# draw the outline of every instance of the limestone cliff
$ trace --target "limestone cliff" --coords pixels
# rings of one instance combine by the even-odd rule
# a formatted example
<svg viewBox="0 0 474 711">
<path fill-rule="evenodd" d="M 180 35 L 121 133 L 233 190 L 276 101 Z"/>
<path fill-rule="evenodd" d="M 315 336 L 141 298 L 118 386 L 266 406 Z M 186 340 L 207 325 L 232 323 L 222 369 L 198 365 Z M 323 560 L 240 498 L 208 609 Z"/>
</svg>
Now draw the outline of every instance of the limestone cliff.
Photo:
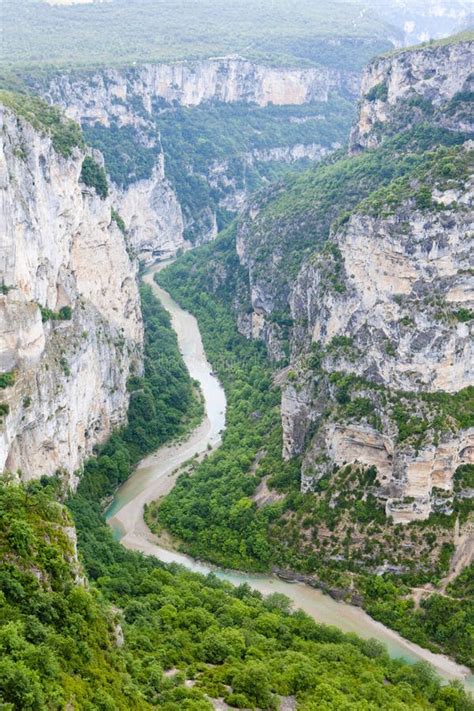
<svg viewBox="0 0 474 711">
<path fill-rule="evenodd" d="M 439 393 L 452 393 L 453 401 L 459 391 L 467 391 L 474 381 L 473 325 L 474 285 L 471 269 L 472 189 L 468 184 L 461 190 L 434 191 L 434 210 L 417 210 L 405 203 L 390 217 L 380 218 L 357 213 L 332 238 L 334 256 L 316 257 L 302 268 L 291 296 L 291 310 L 294 321 L 304 322 L 311 339 L 313 360 L 307 354 L 292 362 L 298 373 L 296 382 L 288 381 L 283 393 L 282 416 L 284 431 L 284 454 L 288 457 L 305 452 L 302 472 L 302 489 L 308 490 L 337 463 L 355 462 L 378 467 L 379 496 L 386 500 L 386 511 L 397 523 L 428 516 L 436 500 L 436 489 L 452 494 L 453 474 L 458 465 L 474 462 L 474 428 L 465 429 L 444 406 Z M 343 288 L 335 289 L 329 280 L 333 260 L 340 261 L 338 273 Z M 318 431 L 305 451 L 311 426 Z"/>
<path fill-rule="evenodd" d="M 436 125 L 455 130 L 474 131 L 472 112 L 469 107 L 469 94 L 473 89 L 472 56 L 472 40 L 462 39 L 452 42 L 429 45 L 393 53 L 376 59 L 367 68 L 362 79 L 359 119 L 351 134 L 351 147 L 353 151 L 378 146 L 384 138 L 403 127 L 428 120 Z"/>
<path fill-rule="evenodd" d="M 260 65 L 235 56 L 170 64 L 150 64 L 124 69 L 107 69 L 103 71 L 93 71 L 88 74 L 60 75 L 50 85 L 48 92 L 51 102 L 68 106 L 68 114 L 78 121 L 92 121 L 109 122 L 111 117 L 120 117 L 122 122 L 140 122 L 139 117 L 131 115 L 131 101 L 135 96 L 141 103 L 134 112 L 139 115 L 139 109 L 146 115 L 151 113 L 154 103 L 177 104 L 193 107 L 208 101 L 256 103 L 260 106 L 302 104 L 315 100 L 327 101 L 329 93 L 334 90 L 357 94 L 360 79 L 356 72 L 340 70 L 324 67 L 297 69 Z"/>
<path fill-rule="evenodd" d="M 353 462 L 378 469 L 376 493 L 395 523 L 427 518 L 432 511 L 451 511 L 455 469 L 474 460 L 474 433 L 472 417 L 474 283 L 472 273 L 472 181 L 469 168 L 471 158 L 469 92 L 472 70 L 472 41 L 455 41 L 396 53 L 371 62 L 363 79 L 360 116 L 351 136 L 351 157 L 256 196 L 250 202 L 238 226 L 236 250 L 248 277 L 248 294 L 242 298 L 237 319 L 240 332 L 264 341 L 273 360 L 290 362 L 279 378 L 284 382 L 281 408 L 284 457 L 302 456 L 302 491 L 311 491 L 337 467 Z M 455 148 L 438 148 L 440 143 L 460 145 Z"/>
<path fill-rule="evenodd" d="M 410 204 L 404 205 L 388 218 L 355 213 L 344 229 L 337 232 L 331 240 L 337 247 L 337 258 L 342 259 L 341 291 L 332 289 L 327 277 L 328 256 L 313 259 L 302 268 L 291 296 L 291 311 L 295 320 L 304 316 L 313 341 L 325 347 L 340 337 L 351 338 L 351 351 L 338 359 L 338 368 L 400 390 L 417 392 L 421 390 L 455 392 L 470 385 L 474 378 L 474 355 L 469 323 L 457 320 L 456 313 L 474 307 L 474 286 L 470 268 L 472 255 L 469 235 L 472 229 L 472 189 L 467 186 L 464 190 L 439 192 L 435 195 L 434 210 L 414 210 Z"/>
<path fill-rule="evenodd" d="M 2 106 L 1 121 L 1 155 L 0 270 L 2 289 L 0 297 L 0 367 L 5 376 L 0 396 L 2 417 L 0 425 L 0 469 L 19 470 L 25 479 L 53 473 L 59 468 L 65 469 L 71 477 L 96 444 L 104 441 L 114 427 L 125 421 L 128 402 L 126 382 L 131 371 L 140 371 L 143 334 L 135 264 L 130 260 L 123 235 L 111 217 L 111 201 L 100 197 L 79 181 L 84 154 L 76 147 L 68 158 L 54 150 L 51 138 Z"/>
<path fill-rule="evenodd" d="M 185 248 L 189 246 L 183 239 L 184 225 L 181 207 L 174 192 L 165 177 L 163 155 L 159 154 L 150 178 L 140 180 L 133 182 L 125 188 L 113 187 L 114 202 L 126 226 L 129 242 L 141 260 L 148 261 L 174 255 L 179 248 Z"/>
<path fill-rule="evenodd" d="M 341 148 L 341 143 L 334 142 L 328 147 L 317 143 L 305 144 L 296 144 L 289 146 L 276 146 L 264 149 L 254 149 L 250 152 L 243 153 L 239 158 L 245 168 L 251 168 L 260 163 L 297 164 L 301 161 L 319 162 L 333 151 Z M 224 161 L 216 161 L 210 166 L 208 178 L 210 185 L 214 188 L 221 191 L 224 195 L 220 202 L 220 206 L 232 212 L 238 212 L 243 210 L 249 197 L 249 190 L 245 184 L 239 184 L 235 178 L 229 177 L 229 160 Z"/>
<path fill-rule="evenodd" d="M 104 150 L 103 141 L 110 147 L 111 161 L 116 162 L 121 140 L 134 143 L 141 175 L 136 176 L 131 165 L 116 191 L 115 203 L 131 235 L 139 256 L 145 259 L 152 255 L 172 253 L 189 246 L 187 239 L 203 243 L 216 237 L 218 212 L 237 212 L 254 186 L 255 178 L 247 181 L 245 177 L 249 168 L 271 162 L 283 165 L 304 160 L 320 160 L 331 148 L 332 138 L 323 145 L 282 144 L 281 125 L 273 143 L 263 150 L 228 154 L 234 164 L 231 170 L 226 159 L 216 161 L 206 168 L 201 157 L 198 169 L 184 156 L 175 154 L 184 148 L 173 146 L 174 155 L 167 155 L 169 162 L 180 161 L 179 175 L 170 183 L 170 172 L 160 140 L 160 116 L 179 107 L 194 109 L 213 105 L 246 104 L 256 107 L 295 106 L 317 102 L 326 103 L 334 95 L 356 99 L 360 78 L 357 72 L 324 67 L 297 69 L 260 65 L 237 57 L 174 63 L 170 64 L 149 64 L 119 69 L 107 69 L 59 74 L 46 84 L 33 79 L 34 88 L 51 103 L 62 107 L 68 115 L 90 131 L 88 141 Z M 185 204 L 175 182 L 185 183 L 184 175 L 198 182 L 185 192 L 192 192 L 191 207 Z M 209 184 L 212 195 L 201 205 L 198 198 L 205 184 Z M 240 179 L 235 179 L 236 163 Z M 296 117 L 303 123 L 306 117 Z M 238 144 L 238 136 L 231 139 Z M 324 117 L 318 119 L 325 125 Z"/>
</svg>

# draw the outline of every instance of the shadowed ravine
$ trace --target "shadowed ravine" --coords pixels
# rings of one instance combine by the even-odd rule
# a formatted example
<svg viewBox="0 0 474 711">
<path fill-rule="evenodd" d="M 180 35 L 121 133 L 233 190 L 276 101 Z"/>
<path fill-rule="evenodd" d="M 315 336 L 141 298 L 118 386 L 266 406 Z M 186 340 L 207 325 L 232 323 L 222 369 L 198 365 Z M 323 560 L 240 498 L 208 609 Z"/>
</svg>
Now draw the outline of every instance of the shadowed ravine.
<svg viewBox="0 0 474 711">
<path fill-rule="evenodd" d="M 374 620 L 359 608 L 335 601 L 328 596 L 302 583 L 288 583 L 273 576 L 250 574 L 223 570 L 163 547 L 142 519 L 144 505 L 166 495 L 173 487 L 179 473 L 177 469 L 187 460 L 218 446 L 221 440 L 220 432 L 225 428 L 226 399 L 223 389 L 214 375 L 205 355 L 196 319 L 178 306 L 169 295 L 154 282 L 153 277 L 164 265 L 160 264 L 147 271 L 144 278 L 170 314 L 183 358 L 192 378 L 199 382 L 204 399 L 206 416 L 202 423 L 182 442 L 162 447 L 142 461 L 129 479 L 118 490 L 106 514 L 108 522 L 117 537 L 126 548 L 153 555 L 165 562 L 177 562 L 196 572 L 206 574 L 212 571 L 219 577 L 236 584 L 246 583 L 265 594 L 276 592 L 283 593 L 293 601 L 294 606 L 302 609 L 317 621 L 334 625 L 346 632 L 353 632 L 364 638 L 374 638 L 386 645 L 391 656 L 403 658 L 411 662 L 423 660 L 430 662 L 443 679 L 461 679 L 469 690 L 474 690 L 474 677 L 468 669 L 441 655 L 435 654 L 404 639 L 400 635 Z"/>
</svg>

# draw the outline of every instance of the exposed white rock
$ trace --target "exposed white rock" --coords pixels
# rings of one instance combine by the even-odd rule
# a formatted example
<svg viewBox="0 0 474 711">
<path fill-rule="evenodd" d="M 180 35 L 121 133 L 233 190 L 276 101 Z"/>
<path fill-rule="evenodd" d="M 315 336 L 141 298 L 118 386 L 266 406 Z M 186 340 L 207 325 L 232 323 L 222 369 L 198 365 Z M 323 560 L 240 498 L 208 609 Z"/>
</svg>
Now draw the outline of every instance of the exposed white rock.
<svg viewBox="0 0 474 711">
<path fill-rule="evenodd" d="M 396 113 L 398 107 L 412 115 L 416 111 L 406 103 L 413 98 L 429 101 L 435 108 L 445 104 L 458 93 L 466 89 L 472 80 L 472 59 L 474 44 L 471 40 L 440 46 L 427 46 L 392 54 L 378 58 L 368 65 L 363 76 L 361 88 L 361 101 L 359 119 L 351 134 L 351 144 L 353 151 L 365 147 L 373 148 L 379 144 L 386 124 L 397 120 Z M 463 112 L 462 117 L 455 115 L 444 115 L 439 121 L 447 127 L 465 131 L 472 130 L 472 115 L 469 121 L 469 112 Z M 370 96 L 379 87 L 384 87 L 384 93 L 379 98 Z"/>
<path fill-rule="evenodd" d="M 237 230 L 236 250 L 241 265 L 247 270 L 249 286 L 237 324 L 241 334 L 265 341 L 270 354 L 279 353 L 274 341 L 285 336 L 270 315 L 285 311 L 288 300 L 292 319 L 289 366 L 282 391 L 283 457 L 303 456 L 302 489 L 310 491 L 321 476 L 332 473 L 334 465 L 354 462 L 378 468 L 378 492 L 396 521 L 426 518 L 437 504 L 438 488 L 451 493 L 454 471 L 460 464 L 472 461 L 472 431 L 456 430 L 457 424 L 448 421 L 442 433 L 431 430 L 417 447 L 399 441 L 397 426 L 385 394 L 404 390 L 410 393 L 458 392 L 474 383 L 473 322 L 465 316 L 474 308 L 474 280 L 472 274 L 472 187 L 466 183 L 456 187 L 441 185 L 432 189 L 433 209 L 418 210 L 414 200 L 408 200 L 390 215 L 353 214 L 347 224 L 331 237 L 334 249 L 306 257 L 296 279 L 288 280 L 281 267 L 283 241 L 292 239 L 284 219 L 265 220 L 265 207 L 285 191 L 277 187 L 250 201 Z M 428 47 L 376 59 L 369 67 L 363 81 L 360 119 L 352 136 L 352 150 L 375 146 L 385 136 L 423 119 L 423 105 L 435 124 L 451 130 L 465 130 L 468 112 L 462 98 L 445 113 L 446 103 L 468 86 L 472 76 L 472 43 L 460 43 L 433 48 Z M 364 398 L 372 416 L 346 416 L 337 399 L 338 391 L 326 374 L 336 371 L 359 376 L 357 397 Z M 291 224 L 294 230 L 308 230 L 306 208 L 298 215 L 296 205 Z M 410 413 L 421 422 L 429 407 L 424 400 Z M 379 99 L 365 96 L 379 84 Z M 364 393 L 364 380 L 371 384 Z M 246 308 L 250 298 L 252 313 Z"/>
<path fill-rule="evenodd" d="M 307 452 L 303 463 L 301 487 L 303 491 L 311 491 L 314 485 L 335 463 L 340 466 L 346 463 L 353 463 L 358 462 L 366 466 L 377 466 L 379 479 L 383 481 L 392 476 L 392 471 L 394 448 L 393 441 L 367 425 L 355 423 L 344 425 L 336 423 L 331 423 L 324 427 L 320 435 Z M 327 447 L 321 450 L 321 440 L 327 442 Z"/>
<path fill-rule="evenodd" d="M 122 124 L 137 120 L 137 116 L 124 106 L 130 97 L 142 97 L 143 111 L 150 114 L 153 101 L 161 100 L 170 104 L 175 103 L 185 106 L 196 106 L 208 101 L 255 103 L 260 106 L 275 105 L 298 105 L 314 101 L 327 101 L 330 92 L 336 90 L 356 94 L 359 86 L 359 74 L 354 72 L 324 67 L 297 69 L 262 65 L 237 57 L 225 57 L 202 60 L 177 62 L 173 64 L 148 64 L 126 69 L 110 69 L 58 76 L 51 83 L 48 93 L 52 102 L 66 106 L 69 116 L 78 121 L 98 121 L 108 126 L 112 116 Z"/>
<path fill-rule="evenodd" d="M 121 190 L 115 187 L 113 191 L 115 205 L 126 226 L 128 241 L 141 260 L 148 261 L 160 257 L 173 256 L 179 248 L 185 249 L 190 246 L 184 239 L 184 225 L 182 211 L 175 193 L 164 175 L 163 155 L 160 155 L 150 178 L 131 183 L 126 189 Z"/>
<path fill-rule="evenodd" d="M 313 101 L 327 101 L 332 92 L 356 95 L 359 87 L 359 73 L 326 68 L 294 69 L 261 65 L 236 57 L 180 62 L 173 64 L 148 64 L 120 69 L 103 69 L 56 75 L 46 87 L 39 82 L 38 89 L 49 102 L 62 106 L 68 116 L 85 125 L 133 127 L 138 134 L 140 143 L 154 148 L 157 155 L 155 168 L 151 177 L 115 191 L 116 206 L 132 236 L 132 241 L 139 257 L 146 260 L 153 255 L 173 254 L 190 246 L 183 234 L 192 234 L 194 242 L 201 243 L 214 239 L 217 233 L 217 217 L 215 208 L 206 207 L 197 215 L 182 214 L 177 197 L 165 176 L 160 140 L 153 117 L 165 107 L 180 105 L 194 107 L 211 102 L 243 102 L 266 106 L 271 103 L 277 105 L 298 105 Z M 299 144 L 257 151 L 242 158 L 247 165 L 272 160 L 291 162 L 305 157 L 319 160 L 328 150 L 315 145 L 305 146 Z M 221 208 L 235 213 L 241 208 L 248 194 L 247 186 L 242 189 L 216 165 L 204 178 L 214 186 L 227 186 L 227 194 L 220 204 Z"/>
<path fill-rule="evenodd" d="M 237 157 L 245 167 L 250 168 L 259 163 L 277 162 L 283 164 L 290 164 L 305 160 L 316 162 L 321 160 L 332 151 L 341 147 L 339 143 L 335 143 L 329 148 L 316 143 L 304 144 L 297 144 L 286 146 L 278 146 L 262 149 L 257 149 L 243 154 Z M 226 195 L 220 201 L 220 207 L 233 212 L 238 212 L 243 208 L 249 195 L 249 191 L 246 186 L 238 187 L 236 180 L 228 177 L 229 173 L 229 161 L 225 160 L 213 163 L 210 168 L 208 178 L 209 182 L 213 187 L 224 189 Z"/>
<path fill-rule="evenodd" d="M 283 429 L 283 458 L 287 460 L 294 456 L 300 455 L 304 451 L 309 425 L 317 416 L 313 406 L 311 383 L 303 383 L 293 384 L 291 380 L 287 380 L 282 393 L 281 410 L 281 417 Z"/>
<path fill-rule="evenodd" d="M 453 435 L 444 435 L 438 444 L 430 444 L 415 452 L 412 447 L 397 445 L 392 437 L 382 434 L 367 424 L 357 423 L 339 424 L 331 423 L 323 427 L 305 454 L 302 470 L 301 488 L 303 492 L 313 490 L 315 483 L 332 468 L 333 464 L 339 465 L 358 463 L 366 467 L 373 466 L 377 468 L 379 495 L 386 500 L 386 513 L 397 523 L 407 523 L 412 520 L 422 520 L 427 519 L 433 508 L 434 488 L 453 493 L 453 472 L 462 464 L 474 463 L 474 429 L 462 431 Z"/>
<path fill-rule="evenodd" d="M 0 469 L 20 470 L 26 480 L 64 468 L 72 476 L 97 443 L 104 441 L 114 427 L 125 421 L 128 402 L 126 383 L 131 369 L 140 370 L 143 333 L 136 277 L 136 265 L 130 261 L 123 236 L 111 218 L 111 201 L 102 199 L 79 182 L 83 156 L 77 148 L 68 160 L 56 153 L 49 138 L 39 133 L 8 110 L 1 110 L 0 198 L 0 282 L 9 290 L 0 296 L 0 365 L 3 371 L 15 372 L 15 385 L 0 391 L 0 400 L 10 408 L 0 424 Z M 55 312 L 66 306 L 72 309 L 72 319 L 42 321 L 40 306 Z"/>
<path fill-rule="evenodd" d="M 345 228 L 334 238 L 343 259 L 345 290 L 343 294 L 327 288 L 324 279 L 323 259 L 306 265 L 298 278 L 290 300 L 293 318 L 307 318 L 313 341 L 328 345 L 335 336 L 351 336 L 358 351 L 357 357 L 344 365 L 346 370 L 374 380 L 390 388 L 416 392 L 420 390 L 456 392 L 474 382 L 474 350 L 471 326 L 457 321 L 454 315 L 459 308 L 474 308 L 474 280 L 469 270 L 472 256 L 470 235 L 473 227 L 472 211 L 446 208 L 446 210 L 426 213 L 414 210 L 402 210 L 392 217 L 381 219 L 363 215 L 354 215 Z M 458 204 L 464 203 L 473 194 L 469 190 L 458 197 Z"/>
<path fill-rule="evenodd" d="M 333 290 L 327 278 L 331 262 L 327 255 L 313 258 L 303 266 L 290 296 L 291 312 L 295 321 L 304 322 L 313 342 L 326 349 L 323 364 L 325 372 L 344 371 L 381 385 L 388 391 L 435 392 L 442 391 L 454 393 L 474 383 L 474 345 L 472 321 L 461 322 L 455 317 L 460 308 L 474 310 L 474 279 L 471 271 L 472 193 L 466 185 L 464 190 L 436 191 L 437 210 L 420 211 L 409 205 L 401 206 L 393 216 L 380 218 L 359 214 L 353 215 L 346 226 L 333 236 L 341 261 L 339 274 L 344 283 L 344 291 Z M 302 472 L 302 490 L 307 491 L 335 465 L 357 462 L 365 466 L 375 466 L 378 472 L 379 494 L 386 502 L 387 513 L 397 522 L 428 518 L 436 498 L 435 489 L 452 492 L 454 470 L 460 465 L 474 461 L 474 430 L 461 430 L 430 439 L 419 448 L 397 442 L 397 429 L 386 415 L 386 406 L 380 406 L 370 392 L 359 394 L 373 400 L 375 411 L 381 419 L 381 432 L 365 422 L 322 422 L 322 406 L 317 400 L 318 387 L 302 363 L 294 365 L 298 376 L 284 386 L 282 401 L 283 453 L 286 458 L 304 453 Z M 334 337 L 350 338 L 348 351 L 330 351 Z M 309 448 L 305 450 L 312 421 L 319 426 Z"/>
</svg>

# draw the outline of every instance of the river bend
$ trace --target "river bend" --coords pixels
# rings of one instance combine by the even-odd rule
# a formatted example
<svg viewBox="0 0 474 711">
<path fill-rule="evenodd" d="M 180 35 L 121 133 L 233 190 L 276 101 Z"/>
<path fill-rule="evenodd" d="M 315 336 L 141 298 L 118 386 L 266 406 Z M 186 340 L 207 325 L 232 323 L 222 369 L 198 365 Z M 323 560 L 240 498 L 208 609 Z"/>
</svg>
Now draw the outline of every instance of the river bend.
<svg viewBox="0 0 474 711">
<path fill-rule="evenodd" d="M 206 574 L 212 571 L 220 578 L 237 585 L 245 583 L 265 594 L 280 592 L 290 598 L 296 608 L 300 608 L 319 622 L 335 625 L 345 632 L 353 632 L 364 638 L 374 638 L 386 645 L 391 656 L 401 657 L 410 662 L 424 660 L 430 662 L 443 679 L 461 679 L 468 689 L 474 690 L 474 677 L 468 669 L 441 655 L 435 654 L 409 641 L 370 617 L 361 609 L 335 600 L 303 583 L 290 583 L 269 575 L 259 575 L 223 570 L 164 547 L 143 521 L 144 506 L 167 494 L 173 487 L 182 464 L 196 455 L 202 455 L 211 448 L 219 446 L 225 423 L 226 400 L 224 392 L 206 357 L 196 319 L 177 304 L 168 293 L 154 282 L 154 274 L 162 268 L 161 263 L 148 270 L 143 278 L 170 314 L 182 356 L 192 378 L 199 382 L 204 399 L 206 415 L 201 424 L 182 442 L 162 447 L 142 461 L 131 476 L 119 489 L 106 513 L 106 517 L 116 536 L 125 547 L 155 556 L 166 563 L 179 563 L 193 571 Z"/>
</svg>

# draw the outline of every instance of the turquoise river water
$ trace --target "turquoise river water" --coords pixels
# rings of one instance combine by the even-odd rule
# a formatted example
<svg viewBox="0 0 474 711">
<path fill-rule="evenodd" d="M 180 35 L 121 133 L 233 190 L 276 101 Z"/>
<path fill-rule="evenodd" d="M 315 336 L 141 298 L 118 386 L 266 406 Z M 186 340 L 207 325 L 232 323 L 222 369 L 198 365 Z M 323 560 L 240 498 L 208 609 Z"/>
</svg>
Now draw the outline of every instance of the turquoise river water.
<svg viewBox="0 0 474 711">
<path fill-rule="evenodd" d="M 156 295 L 170 314 L 182 355 L 192 378 L 199 381 L 205 404 L 206 418 L 184 441 L 163 447 L 142 461 L 132 475 L 119 489 L 106 513 L 107 520 L 117 538 L 125 546 L 157 557 L 164 562 L 176 562 L 195 572 L 206 574 L 212 571 L 215 575 L 236 585 L 245 583 L 265 594 L 276 592 L 283 593 L 293 602 L 294 607 L 302 609 L 319 622 L 337 626 L 345 632 L 353 632 L 364 638 L 375 638 L 386 646 L 391 656 L 403 658 L 412 663 L 422 660 L 429 661 L 444 680 L 460 679 L 470 691 L 474 691 L 474 676 L 464 667 L 441 655 L 434 654 L 406 640 L 369 616 L 361 609 L 335 600 L 319 591 L 302 583 L 290 583 L 270 575 L 259 575 L 220 569 L 177 552 L 166 546 L 151 533 L 143 520 L 143 506 L 167 494 L 173 487 L 181 466 L 192 457 L 204 455 L 209 449 L 218 447 L 225 424 L 225 394 L 206 357 L 197 323 L 193 316 L 179 307 L 169 294 L 154 283 L 152 275 L 164 265 L 156 265 L 145 274 L 145 281 L 152 286 Z"/>
</svg>

